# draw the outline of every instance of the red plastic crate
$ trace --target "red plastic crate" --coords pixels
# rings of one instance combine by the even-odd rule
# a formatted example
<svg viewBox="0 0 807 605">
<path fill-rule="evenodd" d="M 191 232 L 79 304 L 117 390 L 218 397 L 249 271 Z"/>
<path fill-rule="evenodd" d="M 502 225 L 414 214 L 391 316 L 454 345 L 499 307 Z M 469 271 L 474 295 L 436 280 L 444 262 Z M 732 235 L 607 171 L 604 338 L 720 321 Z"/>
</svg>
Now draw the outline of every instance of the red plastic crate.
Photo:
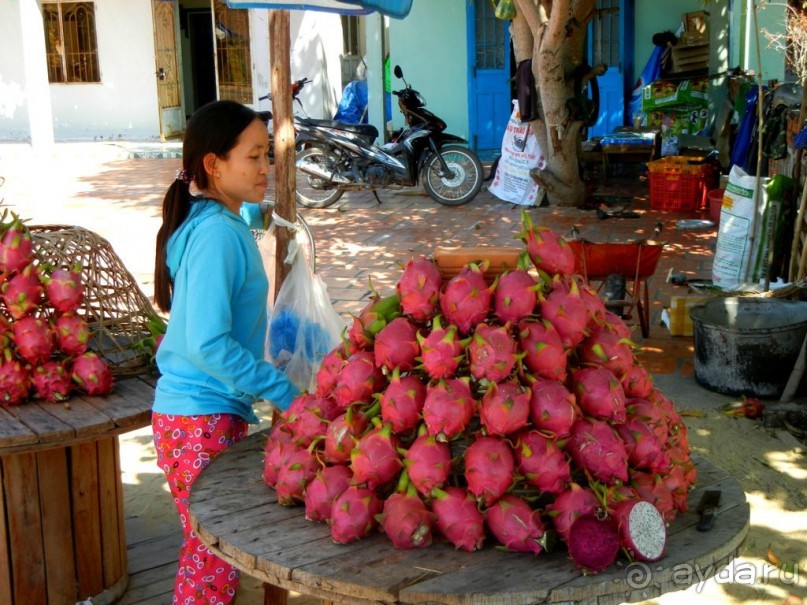
<svg viewBox="0 0 807 605">
<path fill-rule="evenodd" d="M 648 163 L 650 191 L 650 204 L 652 210 L 687 212 L 693 212 L 705 207 L 708 191 L 714 187 L 716 172 L 712 165 L 700 163 L 704 158 L 676 156 L 669 156 L 658 160 Z"/>
</svg>

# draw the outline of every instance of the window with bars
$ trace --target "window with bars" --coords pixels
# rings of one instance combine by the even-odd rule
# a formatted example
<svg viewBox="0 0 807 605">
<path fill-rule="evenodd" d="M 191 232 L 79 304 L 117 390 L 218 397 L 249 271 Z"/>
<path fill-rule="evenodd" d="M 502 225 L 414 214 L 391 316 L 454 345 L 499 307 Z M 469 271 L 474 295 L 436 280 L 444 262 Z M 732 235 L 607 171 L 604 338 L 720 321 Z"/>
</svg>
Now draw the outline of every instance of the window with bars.
<svg viewBox="0 0 807 605">
<path fill-rule="evenodd" d="M 219 98 L 250 104 L 253 98 L 248 10 L 230 9 L 225 2 L 216 1 L 215 6 L 215 28 L 219 90 Z"/>
<path fill-rule="evenodd" d="M 100 82 L 100 71 L 99 67 L 94 2 L 57 2 L 41 4 L 44 23 L 48 77 L 50 83 L 77 83 Z"/>
<path fill-rule="evenodd" d="M 481 70 L 492 69 L 503 69 L 505 65 L 505 21 L 495 18 L 492 6 L 489 2 L 478 1 L 475 6 L 476 56 L 476 68 Z"/>
</svg>

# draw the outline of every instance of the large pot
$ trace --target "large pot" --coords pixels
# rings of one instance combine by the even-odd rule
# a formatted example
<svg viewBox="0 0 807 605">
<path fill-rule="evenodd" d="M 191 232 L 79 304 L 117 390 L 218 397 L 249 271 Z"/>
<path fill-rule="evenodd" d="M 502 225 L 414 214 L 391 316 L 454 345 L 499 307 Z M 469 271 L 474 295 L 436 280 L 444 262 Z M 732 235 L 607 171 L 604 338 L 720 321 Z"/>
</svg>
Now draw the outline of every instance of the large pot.
<svg viewBox="0 0 807 605">
<path fill-rule="evenodd" d="M 779 398 L 787 383 L 807 332 L 807 303 L 782 299 L 749 297 L 727 297 L 714 299 L 690 309 L 690 316 L 693 322 L 695 355 L 694 365 L 696 381 L 710 390 L 731 395 L 742 395 L 763 398 Z"/>
</svg>

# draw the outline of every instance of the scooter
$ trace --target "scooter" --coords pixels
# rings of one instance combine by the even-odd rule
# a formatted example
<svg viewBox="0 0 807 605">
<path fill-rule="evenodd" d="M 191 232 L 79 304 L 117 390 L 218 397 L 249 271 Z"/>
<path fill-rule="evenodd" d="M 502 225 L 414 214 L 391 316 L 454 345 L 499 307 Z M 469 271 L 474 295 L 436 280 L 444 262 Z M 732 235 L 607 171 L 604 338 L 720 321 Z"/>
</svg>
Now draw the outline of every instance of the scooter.
<svg viewBox="0 0 807 605">
<path fill-rule="evenodd" d="M 269 132 L 269 155 L 270 163 L 274 164 L 275 159 L 274 154 L 274 142 L 273 131 L 271 125 L 271 121 L 273 117 L 271 110 L 261 110 L 256 113 L 266 125 Z M 299 95 L 306 84 L 312 82 L 307 78 L 302 78 L 291 83 L 291 90 L 293 102 L 297 103 L 304 114 L 305 111 L 299 97 Z M 258 98 L 259 101 L 268 100 L 272 103 L 272 93 L 268 93 Z"/>
<path fill-rule="evenodd" d="M 379 132 L 374 126 L 298 117 L 294 120 L 298 143 L 304 147 L 296 156 L 296 200 L 300 205 L 310 208 L 325 208 L 335 203 L 345 191 L 369 189 L 379 201 L 377 189 L 411 187 L 421 182 L 432 199 L 443 205 L 456 206 L 468 203 L 478 194 L 484 178 L 482 165 L 473 151 L 463 145 L 468 141 L 445 132 L 446 122 L 424 108 L 426 103 L 422 95 L 407 83 L 399 66 L 395 66 L 394 75 L 403 80 L 405 88 L 393 92 L 408 125 L 392 142 L 379 146 L 374 144 Z"/>
</svg>

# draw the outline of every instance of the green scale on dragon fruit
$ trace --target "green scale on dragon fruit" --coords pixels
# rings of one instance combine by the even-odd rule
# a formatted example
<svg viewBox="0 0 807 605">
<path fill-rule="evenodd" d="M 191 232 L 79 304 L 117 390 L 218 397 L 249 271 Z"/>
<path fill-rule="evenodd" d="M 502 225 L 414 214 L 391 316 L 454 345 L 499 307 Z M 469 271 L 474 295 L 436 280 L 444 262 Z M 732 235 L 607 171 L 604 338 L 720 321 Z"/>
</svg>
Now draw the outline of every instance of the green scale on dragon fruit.
<svg viewBox="0 0 807 605">
<path fill-rule="evenodd" d="M 670 400 L 655 387 L 651 375 L 637 362 L 629 325 L 606 309 L 592 288 L 574 272 L 574 254 L 559 234 L 533 223 L 524 211 L 519 238 L 525 243 L 519 267 L 487 279 L 491 269 L 486 258 L 465 265 L 456 276 L 444 278 L 434 262 L 422 256 L 407 262 L 391 296 L 377 294 L 355 318 L 342 343 L 326 355 L 317 374 L 315 393 L 302 393 L 271 430 L 266 445 L 264 479 L 283 506 L 305 505 L 308 519 L 328 524 L 333 541 L 346 544 L 381 531 L 395 548 L 426 548 L 439 541 L 467 551 L 489 548 L 536 554 L 565 547 L 571 562 L 586 573 L 600 573 L 620 557 L 650 562 L 664 557 L 667 525 L 686 508 L 686 497 L 696 479 L 685 426 Z"/>
</svg>

